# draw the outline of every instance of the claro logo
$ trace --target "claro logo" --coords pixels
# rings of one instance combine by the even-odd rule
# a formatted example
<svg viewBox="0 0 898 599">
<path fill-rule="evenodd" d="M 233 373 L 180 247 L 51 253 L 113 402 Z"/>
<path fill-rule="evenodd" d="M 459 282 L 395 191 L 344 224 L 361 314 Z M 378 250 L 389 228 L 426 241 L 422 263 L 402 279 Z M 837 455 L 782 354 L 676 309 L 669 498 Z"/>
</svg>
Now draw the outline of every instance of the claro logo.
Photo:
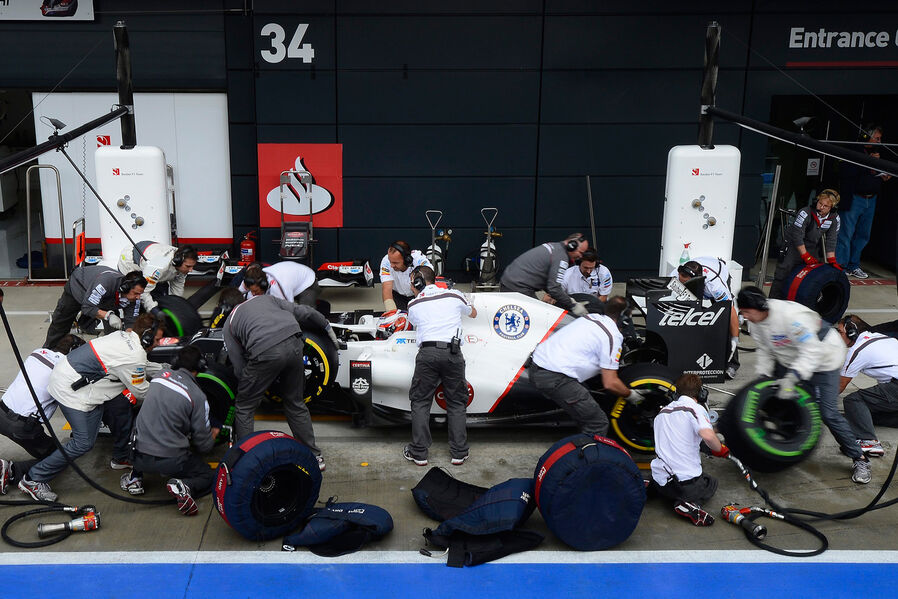
<svg viewBox="0 0 898 599">
<path fill-rule="evenodd" d="M 663 315 L 658 326 L 708 326 L 713 325 L 728 308 L 724 306 L 715 311 L 700 312 L 691 308 L 686 312 L 669 312 Z"/>
</svg>

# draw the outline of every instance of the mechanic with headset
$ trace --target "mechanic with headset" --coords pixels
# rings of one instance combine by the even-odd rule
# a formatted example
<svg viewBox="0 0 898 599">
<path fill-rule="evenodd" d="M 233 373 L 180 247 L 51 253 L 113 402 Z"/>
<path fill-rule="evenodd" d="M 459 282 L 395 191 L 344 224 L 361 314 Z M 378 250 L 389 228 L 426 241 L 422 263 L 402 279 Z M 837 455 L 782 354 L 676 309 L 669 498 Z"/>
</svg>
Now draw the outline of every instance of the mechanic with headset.
<svg viewBox="0 0 898 599">
<path fill-rule="evenodd" d="M 72 323 L 80 311 L 79 324 L 86 326 L 88 320 L 99 319 L 103 321 L 105 331 L 120 330 L 129 326 L 134 322 L 140 312 L 141 304 L 140 297 L 147 285 L 147 281 L 138 270 L 123 274 L 115 269 L 99 265 L 83 265 L 74 269 L 54 310 L 43 347 L 52 349 L 71 329 Z"/>
<path fill-rule="evenodd" d="M 19 445 L 35 458 L 42 459 L 51 454 L 56 448 L 55 442 L 44 430 L 36 405 L 21 370 L 3 395 L 0 404 L 0 433 Z M 57 363 L 72 350 L 86 343 L 81 338 L 67 333 L 56 345 L 53 349 L 37 348 L 24 359 L 25 370 L 47 418 L 51 418 L 58 405 L 47 389 L 51 372 Z"/>
<path fill-rule="evenodd" d="M 686 262 L 670 273 L 670 277 L 677 276 L 679 281 L 684 284 L 697 277 L 704 276 L 704 282 L 702 299 L 707 299 L 717 302 L 732 301 L 729 326 L 730 340 L 727 364 L 725 371 L 726 376 L 730 379 L 734 378 L 740 366 L 738 355 L 739 322 L 737 305 L 730 288 L 731 276 L 725 261 L 719 258 L 711 257 L 699 257 Z"/>
<path fill-rule="evenodd" d="M 206 396 L 197 384 L 196 375 L 207 366 L 200 350 L 193 346 L 186 346 L 179 351 L 170 368 L 164 370 L 151 381 L 144 401 L 136 420 L 133 439 L 134 469 L 121 477 L 121 488 L 133 495 L 144 494 L 143 474 L 154 473 L 169 477 L 165 487 L 177 501 L 179 511 L 186 516 L 196 515 L 198 510 L 194 497 L 203 495 L 211 489 L 215 479 L 215 472 L 206 461 L 190 451 L 191 442 L 201 454 L 212 449 L 220 428 L 211 427 L 209 419 L 209 407 Z"/>
<path fill-rule="evenodd" d="M 244 271 L 238 289 L 248 298 L 253 295 L 259 295 L 266 294 L 300 304 L 315 307 L 320 291 L 315 272 L 309 267 L 299 263 L 290 261 L 282 261 L 265 267 L 258 263 L 254 263 L 247 266 Z"/>
<path fill-rule="evenodd" d="M 856 315 L 846 315 L 838 324 L 837 329 L 849 350 L 841 371 L 840 392 L 844 390 L 854 377 L 862 373 L 876 380 L 876 384 L 849 394 L 843 399 L 845 416 L 856 436 L 858 444 L 866 456 L 883 457 L 884 450 L 875 433 L 874 424 L 898 427 L 898 339 L 870 331 L 869 325 Z"/>
<path fill-rule="evenodd" d="M 816 312 L 796 302 L 768 299 L 758 287 L 750 286 L 741 289 L 737 296 L 739 311 L 750 324 L 749 332 L 758 347 L 757 351 L 756 374 L 763 377 L 779 376 L 777 397 L 788 401 L 801 396 L 795 385 L 800 381 L 808 381 L 814 398 L 820 409 L 821 418 L 839 444 L 842 453 L 853 459 L 852 481 L 862 484 L 870 483 L 872 477 L 869 461 L 862 451 L 848 422 L 838 409 L 839 387 L 839 373 L 846 354 L 846 349 L 836 330 L 824 324 Z"/>
<path fill-rule="evenodd" d="M 418 250 L 412 250 L 407 242 L 398 240 L 391 244 L 381 262 L 380 269 L 380 278 L 382 285 L 382 296 L 385 312 L 398 309 L 406 310 L 409 302 L 416 294 L 411 284 L 411 270 L 420 266 L 433 267 L 428 259 Z"/>
<path fill-rule="evenodd" d="M 504 271 L 500 281 L 500 290 L 504 292 L 519 292 L 534 298 L 537 290 L 545 290 L 558 306 L 571 312 L 577 316 L 587 315 L 587 309 L 572 299 L 562 285 L 567 267 L 581 257 L 588 247 L 587 239 L 581 233 L 573 233 L 560 242 L 548 242 L 529 250 L 515 259 Z"/>
<path fill-rule="evenodd" d="M 577 264 L 577 268 L 570 267 L 565 271 L 562 286 L 565 292 L 570 295 L 577 294 L 586 294 L 597 296 L 600 301 L 607 302 L 612 290 L 613 281 L 612 276 L 608 268 L 599 262 L 597 252 L 590 247 L 582 255 Z M 549 299 L 548 294 L 545 299 Z"/>
<path fill-rule="evenodd" d="M 237 440 L 254 432 L 254 416 L 265 392 L 279 376 L 282 384 L 285 415 L 293 437 L 305 445 L 316 455 L 320 470 L 325 470 L 324 460 L 316 443 L 309 411 L 304 401 L 303 328 L 321 329 L 328 335 L 335 345 L 339 346 L 336 336 L 324 316 L 311 307 L 297 304 L 269 295 L 259 295 L 234 303 L 223 329 L 225 343 L 239 381 L 235 403 L 234 433 Z M 223 294 L 219 304 L 224 312 L 223 302 L 234 302 L 229 295 Z"/>
<path fill-rule="evenodd" d="M 463 465 L 469 456 L 466 429 L 466 411 L 468 392 L 465 376 L 465 360 L 461 350 L 461 316 L 476 317 L 477 311 L 463 294 L 457 290 L 440 288 L 435 285 L 435 273 L 430 266 L 418 266 L 412 272 L 412 284 L 417 296 L 409 302 L 408 319 L 416 328 L 418 349 L 414 372 L 409 391 L 412 427 L 412 442 L 403 448 L 403 457 L 419 466 L 427 466 L 428 453 L 432 440 L 429 424 L 431 406 L 438 386 L 442 383 L 446 405 L 449 448 L 452 465 Z"/>
<path fill-rule="evenodd" d="M 841 270 L 836 258 L 836 246 L 841 221 L 836 209 L 840 199 L 839 193 L 832 189 L 824 189 L 817 197 L 815 207 L 805 206 L 798 211 L 793 222 L 785 231 L 785 252 L 777 266 L 769 295 L 773 299 L 786 299 L 789 289 L 784 287 L 786 280 L 795 268 L 804 264 L 809 266 L 826 262 Z"/>
<path fill-rule="evenodd" d="M 707 390 L 703 388 L 701 379 L 697 374 L 684 373 L 674 383 L 678 398 L 663 407 L 653 421 L 655 452 L 657 456 L 651 463 L 652 486 L 661 495 L 674 501 L 674 513 L 687 518 L 696 526 L 711 526 L 715 518 L 700 507 L 716 493 L 718 480 L 703 472 L 701 462 L 701 445 L 703 441 L 715 457 L 727 458 L 730 450 L 721 443 L 712 426 L 707 409 Z"/>
<path fill-rule="evenodd" d="M 605 436 L 609 427 L 608 418 L 583 383 L 600 374 L 603 388 L 635 404 L 645 399 L 640 391 L 628 387 L 618 376 L 619 361 L 623 337 L 618 328 L 621 317 L 628 305 L 625 297 L 613 296 L 605 305 L 605 314 L 589 314 L 565 326 L 537 345 L 528 367 L 529 379 L 542 394 L 567 412 L 584 434 Z"/>
<path fill-rule="evenodd" d="M 128 246 L 123 249 L 119 257 L 118 270 L 122 273 L 140 270 L 147 281 L 147 285 L 141 296 L 144 309 L 158 315 L 159 309 L 157 301 L 158 297 L 168 294 L 179 296 L 183 296 L 187 275 L 197 263 L 198 253 L 191 245 L 185 245 L 180 248 L 147 240 L 137 242 L 135 246 Z"/>
<path fill-rule="evenodd" d="M 64 446 L 65 454 L 58 449 L 26 470 L 18 464 L 6 464 L 12 480 L 18 479 L 18 488 L 33 499 L 43 501 L 55 501 L 58 495 L 50 489 L 49 482 L 69 465 L 65 455 L 75 459 L 86 453 L 94 446 L 104 413 L 103 407 L 106 402 L 124 393 L 136 400 L 143 399 L 149 387 L 147 375 L 160 371 L 161 366 L 148 361 L 146 352 L 156 346 L 163 334 L 162 323 L 150 314 L 142 314 L 137 319 L 133 327 L 95 339 L 72 351 L 58 362 L 50 375 L 48 390 L 51 396 L 55 398 L 72 429 L 71 438 Z"/>
</svg>

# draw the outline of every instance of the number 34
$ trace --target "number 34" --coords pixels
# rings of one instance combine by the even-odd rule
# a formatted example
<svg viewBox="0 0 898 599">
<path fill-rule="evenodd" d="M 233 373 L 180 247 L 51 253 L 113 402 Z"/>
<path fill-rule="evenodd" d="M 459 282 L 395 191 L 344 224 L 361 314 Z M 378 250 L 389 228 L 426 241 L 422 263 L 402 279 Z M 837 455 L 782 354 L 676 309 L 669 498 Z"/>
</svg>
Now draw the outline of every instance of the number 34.
<svg viewBox="0 0 898 599">
<path fill-rule="evenodd" d="M 285 47 L 286 33 L 281 24 L 273 23 L 268 23 L 261 28 L 261 36 L 269 40 L 270 48 L 260 50 L 261 58 L 267 62 L 275 64 L 281 62 L 286 58 L 301 58 L 304 63 L 312 63 L 315 55 L 314 49 L 310 43 L 302 44 L 302 40 L 310 25 L 302 23 L 298 25 L 289 43 Z"/>
</svg>

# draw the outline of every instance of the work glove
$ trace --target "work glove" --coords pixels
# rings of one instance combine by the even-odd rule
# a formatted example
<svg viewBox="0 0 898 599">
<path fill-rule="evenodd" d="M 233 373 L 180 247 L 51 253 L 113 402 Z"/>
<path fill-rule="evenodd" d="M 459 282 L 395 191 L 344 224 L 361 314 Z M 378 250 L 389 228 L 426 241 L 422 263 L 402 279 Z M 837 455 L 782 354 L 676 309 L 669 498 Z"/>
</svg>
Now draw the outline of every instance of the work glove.
<svg viewBox="0 0 898 599">
<path fill-rule="evenodd" d="M 635 406 L 641 403 L 646 399 L 646 395 L 642 392 L 636 389 L 630 388 L 630 395 L 626 397 L 626 401 L 630 404 Z"/>
<path fill-rule="evenodd" d="M 586 316 L 589 313 L 585 306 L 586 302 L 575 302 L 570 310 L 571 313 L 578 317 Z"/>
<path fill-rule="evenodd" d="M 820 264 L 818 260 L 807 252 L 801 253 L 801 258 L 808 266 L 813 265 Z"/>
<path fill-rule="evenodd" d="M 728 458 L 730 454 L 729 448 L 726 445 L 722 444 L 719 450 L 710 452 L 712 456 L 722 458 Z"/>
<path fill-rule="evenodd" d="M 827 259 L 827 263 L 836 268 L 839 270 L 843 270 L 842 266 L 838 263 L 835 256 L 832 256 Z"/>
<path fill-rule="evenodd" d="M 395 302 L 392 298 L 388 298 L 390 299 L 385 299 L 384 302 L 385 312 L 397 310 L 397 306 Z"/>
<path fill-rule="evenodd" d="M 106 312 L 104 320 L 110 327 L 116 330 L 121 330 L 123 327 L 123 322 L 121 318 L 114 312 L 110 310 Z"/>
<path fill-rule="evenodd" d="M 335 347 L 340 347 L 340 343 L 332 327 L 328 326 L 326 332 L 329 338 L 333 343 Z"/>
<path fill-rule="evenodd" d="M 797 398 L 799 393 L 795 386 L 798 381 L 798 377 L 793 371 L 789 371 L 786 375 L 777 381 L 777 384 L 779 388 L 776 395 L 779 399 L 788 400 Z"/>
<path fill-rule="evenodd" d="M 735 336 L 736 337 L 731 337 L 728 356 L 727 361 L 728 363 L 732 361 L 737 350 L 738 343 L 739 337 Z"/>
</svg>

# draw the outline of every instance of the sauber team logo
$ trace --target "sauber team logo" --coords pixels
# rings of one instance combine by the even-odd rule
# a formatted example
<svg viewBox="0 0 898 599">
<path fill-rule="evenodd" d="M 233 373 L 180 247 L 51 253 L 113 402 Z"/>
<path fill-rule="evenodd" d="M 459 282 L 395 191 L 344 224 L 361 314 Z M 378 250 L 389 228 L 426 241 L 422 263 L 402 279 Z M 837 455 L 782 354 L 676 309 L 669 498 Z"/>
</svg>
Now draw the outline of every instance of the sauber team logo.
<svg viewBox="0 0 898 599">
<path fill-rule="evenodd" d="M 439 407 L 445 410 L 447 409 L 447 404 L 445 398 L 445 393 L 443 385 L 441 383 L 436 390 L 434 395 L 434 399 Z M 466 381 L 467 389 L 467 397 L 466 406 L 470 406 L 474 397 L 474 390 L 471 384 Z"/>
<path fill-rule="evenodd" d="M 495 331 L 500 337 L 510 340 L 518 340 L 522 338 L 529 332 L 530 326 L 530 318 L 527 312 L 521 306 L 510 304 L 501 307 L 494 316 L 493 321 L 493 327 Z"/>
</svg>

